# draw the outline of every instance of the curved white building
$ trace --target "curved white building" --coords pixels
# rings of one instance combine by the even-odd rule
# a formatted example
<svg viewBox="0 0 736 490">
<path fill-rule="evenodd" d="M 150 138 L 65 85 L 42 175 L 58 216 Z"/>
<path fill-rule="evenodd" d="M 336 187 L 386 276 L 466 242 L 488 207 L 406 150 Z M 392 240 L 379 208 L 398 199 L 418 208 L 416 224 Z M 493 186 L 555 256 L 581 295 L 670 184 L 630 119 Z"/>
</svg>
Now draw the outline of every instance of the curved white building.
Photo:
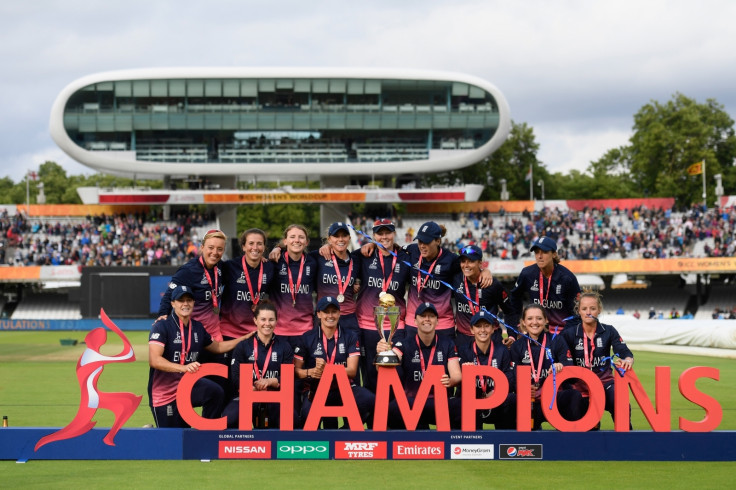
<svg viewBox="0 0 736 490">
<path fill-rule="evenodd" d="M 391 69 L 243 68 L 160 68 L 99 73 L 76 80 L 62 90 L 52 108 L 50 126 L 52 138 L 70 157 L 100 172 L 147 178 L 195 176 L 216 180 L 220 177 L 397 175 L 431 173 L 460 168 L 485 159 L 505 141 L 511 125 L 507 100 L 493 84 L 472 76 L 455 73 Z"/>
</svg>

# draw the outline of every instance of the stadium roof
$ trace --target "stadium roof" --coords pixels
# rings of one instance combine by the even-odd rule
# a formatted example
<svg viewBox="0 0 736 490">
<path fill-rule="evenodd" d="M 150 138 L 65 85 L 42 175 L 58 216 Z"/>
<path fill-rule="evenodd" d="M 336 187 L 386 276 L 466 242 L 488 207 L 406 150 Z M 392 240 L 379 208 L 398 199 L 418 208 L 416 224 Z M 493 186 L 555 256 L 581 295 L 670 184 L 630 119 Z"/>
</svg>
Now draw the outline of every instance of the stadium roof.
<svg viewBox="0 0 736 490">
<path fill-rule="evenodd" d="M 50 121 L 51 135 L 60 148 L 77 161 L 100 172 L 143 177 L 202 175 L 216 176 L 239 175 L 391 175 L 445 171 L 470 165 L 486 158 L 505 141 L 510 129 L 510 112 L 504 95 L 491 83 L 466 74 L 392 69 L 296 68 L 161 68 L 117 71 L 90 75 L 76 80 L 62 90 L 53 105 Z"/>
</svg>

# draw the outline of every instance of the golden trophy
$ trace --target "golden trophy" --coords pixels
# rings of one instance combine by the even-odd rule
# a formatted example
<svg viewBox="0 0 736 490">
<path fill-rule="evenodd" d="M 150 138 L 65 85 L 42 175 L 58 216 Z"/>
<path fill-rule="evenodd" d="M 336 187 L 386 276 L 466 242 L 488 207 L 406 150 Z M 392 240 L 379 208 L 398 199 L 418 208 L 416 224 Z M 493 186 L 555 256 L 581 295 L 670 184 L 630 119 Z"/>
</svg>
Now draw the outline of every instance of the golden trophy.
<svg viewBox="0 0 736 490">
<path fill-rule="evenodd" d="M 397 327 L 400 314 L 400 308 L 395 305 L 395 299 L 393 295 L 386 293 L 382 293 L 379 297 L 379 306 L 374 307 L 374 319 L 376 327 L 382 340 L 388 343 L 390 346 Z M 399 365 L 401 362 L 398 355 L 392 350 L 388 350 L 383 352 L 377 353 L 374 363 L 376 366 L 391 367 Z M 386 318 L 389 318 L 390 330 L 389 338 L 386 339 L 383 326 Z"/>
</svg>

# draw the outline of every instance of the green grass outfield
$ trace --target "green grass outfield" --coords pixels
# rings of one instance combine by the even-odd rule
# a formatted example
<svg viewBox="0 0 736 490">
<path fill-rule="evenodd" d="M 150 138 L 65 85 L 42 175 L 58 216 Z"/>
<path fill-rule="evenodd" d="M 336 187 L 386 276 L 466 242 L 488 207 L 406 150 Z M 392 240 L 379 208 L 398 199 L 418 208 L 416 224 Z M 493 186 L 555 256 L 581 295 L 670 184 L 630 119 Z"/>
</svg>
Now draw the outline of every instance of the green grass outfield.
<svg viewBox="0 0 736 490">
<path fill-rule="evenodd" d="M 122 485 L 140 488 L 167 486 L 175 482 L 211 488 L 229 484 L 250 487 L 295 485 L 300 488 L 351 486 L 357 488 L 379 487 L 390 488 L 467 488 L 480 487 L 531 488 L 610 486 L 645 488 L 725 487 L 731 484 L 736 463 L 632 462 L 444 461 L 215 461 L 208 463 L 192 461 L 31 461 L 25 464 L 3 461 L 0 465 L 0 487 L 60 487 L 85 486 L 94 488 Z M 7 415 L 12 426 L 60 427 L 65 425 L 75 416 L 79 401 L 79 391 L 74 367 L 84 348 L 82 342 L 86 332 L 56 332 L 0 332 L 0 415 Z M 653 400 L 654 366 L 670 366 L 672 381 L 672 429 L 678 430 L 678 417 L 701 420 L 705 411 L 681 397 L 677 385 L 678 376 L 691 366 L 711 366 L 720 369 L 720 382 L 702 378 L 697 385 L 700 390 L 718 400 L 723 409 L 723 419 L 717 430 L 736 430 L 736 364 L 731 359 L 639 352 L 634 348 L 636 373 Z M 135 363 L 111 365 L 100 377 L 99 386 L 101 390 L 145 393 L 148 373 L 147 356 L 147 332 L 127 332 L 138 358 Z M 126 427 L 139 427 L 152 422 L 146 396 Z M 632 411 L 632 422 L 636 430 L 650 427 L 635 404 Z M 103 409 L 96 415 L 97 427 L 110 427 L 113 416 Z M 115 355 L 121 348 L 112 333 L 102 353 Z M 76 346 L 60 346 L 61 338 L 72 338 L 81 342 Z M 609 414 L 604 413 L 602 430 L 613 430 Z"/>
</svg>

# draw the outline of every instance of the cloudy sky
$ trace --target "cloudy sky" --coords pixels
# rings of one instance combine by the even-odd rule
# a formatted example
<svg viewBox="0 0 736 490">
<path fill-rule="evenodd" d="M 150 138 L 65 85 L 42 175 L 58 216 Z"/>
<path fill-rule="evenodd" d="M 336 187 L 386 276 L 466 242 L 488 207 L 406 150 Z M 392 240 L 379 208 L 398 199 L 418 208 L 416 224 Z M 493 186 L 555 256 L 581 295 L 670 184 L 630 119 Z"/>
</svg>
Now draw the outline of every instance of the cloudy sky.
<svg viewBox="0 0 736 490">
<path fill-rule="evenodd" d="M 560 1 L 430 0 L 324 1 L 282 0 L 274 3 L 248 0 L 109 1 L 35 0 L 31 2 L 9 1 L 0 4 L 0 174 L 19 182 L 26 171 L 49 159 L 59 162 L 70 175 L 94 173 L 61 153 L 48 134 L 48 121 L 51 105 L 62 88 L 76 79 L 92 73 L 129 68 L 189 66 L 258 67 L 298 66 L 333 67 L 395 67 L 462 72 L 480 77 L 496 85 L 508 98 L 513 120 L 531 125 L 540 145 L 539 159 L 553 172 L 585 168 L 609 149 L 628 143 L 635 111 L 651 100 L 665 102 L 677 91 L 701 102 L 714 97 L 732 117 L 736 117 L 736 28 L 736 3 L 728 0 L 671 1 Z"/>
</svg>

